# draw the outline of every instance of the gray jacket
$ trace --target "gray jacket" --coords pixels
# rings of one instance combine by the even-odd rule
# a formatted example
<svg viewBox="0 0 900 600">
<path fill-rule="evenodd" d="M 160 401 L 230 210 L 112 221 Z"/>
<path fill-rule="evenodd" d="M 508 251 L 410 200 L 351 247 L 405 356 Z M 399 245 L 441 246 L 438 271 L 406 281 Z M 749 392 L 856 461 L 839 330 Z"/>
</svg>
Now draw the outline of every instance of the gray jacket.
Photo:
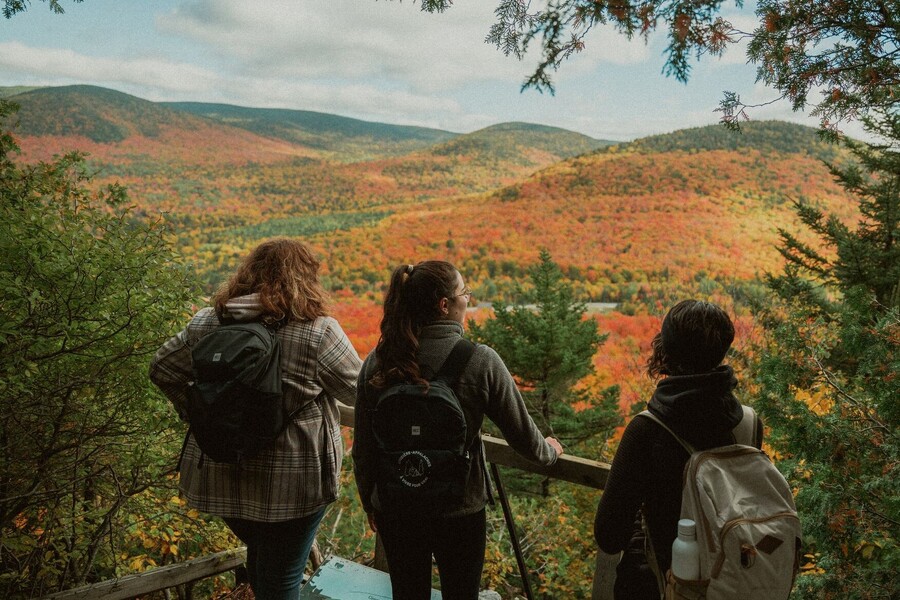
<svg viewBox="0 0 900 600">
<path fill-rule="evenodd" d="M 455 390 L 467 415 L 467 423 L 480 425 L 485 415 L 497 425 L 510 446 L 524 457 L 542 465 L 552 465 L 557 459 L 555 451 L 549 446 L 528 413 L 521 395 L 511 375 L 499 355 L 487 345 L 478 345 L 459 380 Z M 363 505 L 367 512 L 380 510 L 374 474 L 375 464 L 375 450 L 366 410 L 370 400 L 374 401 L 374 391 L 364 383 L 373 375 L 376 357 L 373 351 L 364 362 L 357 388 L 356 414 L 352 452 L 355 478 Z M 418 361 L 421 367 L 436 372 L 448 356 L 454 345 L 463 336 L 463 328 L 457 321 L 435 321 L 424 328 L 419 337 Z M 484 507 L 488 494 L 485 470 L 479 467 L 484 462 L 482 445 L 476 442 L 463 503 L 448 510 L 446 516 L 453 517 L 476 513 Z"/>
</svg>

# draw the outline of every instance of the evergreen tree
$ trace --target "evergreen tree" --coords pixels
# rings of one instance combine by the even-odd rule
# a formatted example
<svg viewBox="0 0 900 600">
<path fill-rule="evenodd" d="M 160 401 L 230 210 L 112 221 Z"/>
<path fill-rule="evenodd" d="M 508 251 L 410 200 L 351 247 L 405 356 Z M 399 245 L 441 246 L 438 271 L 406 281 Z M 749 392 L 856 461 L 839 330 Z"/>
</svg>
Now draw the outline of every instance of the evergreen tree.
<svg viewBox="0 0 900 600">
<path fill-rule="evenodd" d="M 133 220 L 124 190 L 117 185 L 94 191 L 81 155 L 71 154 L 49 163 L 19 164 L 13 136 L 4 127 L 0 132 L 0 344 L 0 586 L 0 596 L 7 598 L 34 597 L 121 573 L 125 516 L 133 516 L 134 500 L 152 486 L 164 485 L 174 469 L 180 438 L 173 409 L 153 389 L 146 374 L 150 357 L 178 322 L 183 322 L 193 291 L 185 271 L 174 264 L 161 227 Z M 12 120 L 13 104 L 0 99 L 0 127 Z M 150 523 L 132 524 L 142 532 L 156 528 L 164 516 L 165 508 Z M 174 491 L 159 489 L 164 505 Z M 148 553 L 147 545 L 133 555 Z"/>
<path fill-rule="evenodd" d="M 31 0 L 4 0 L 2 12 L 5 18 L 9 19 L 14 15 L 26 11 Z M 61 14 L 65 12 L 59 0 L 40 0 L 43 2 L 48 3 L 51 11 L 57 14 Z M 71 0 L 77 4 L 84 0 Z"/>
<path fill-rule="evenodd" d="M 562 273 L 546 250 L 540 252 L 540 262 L 529 270 L 531 287 L 527 290 L 520 286 L 517 291 L 522 303 L 509 307 L 500 302 L 494 303 L 494 315 L 482 324 L 470 320 L 469 331 L 473 340 L 491 345 L 501 356 L 515 378 L 533 418 L 545 434 L 557 437 L 570 452 L 594 455 L 597 450 L 588 448 L 585 442 L 597 438 L 605 440 L 622 420 L 618 410 L 618 386 L 612 386 L 596 393 L 578 386 L 579 382 L 593 372 L 593 357 L 607 336 L 599 334 L 595 319 L 585 317 L 585 304 L 575 301 L 571 286 L 563 280 Z M 543 480 L 542 493 L 548 495 L 549 480 Z"/>
<path fill-rule="evenodd" d="M 769 278 L 773 304 L 757 309 L 757 316 L 771 334 L 756 367 L 761 392 L 757 405 L 771 429 L 770 442 L 783 457 L 779 463 L 797 488 L 797 505 L 803 520 L 806 550 L 805 573 L 798 579 L 797 592 L 802 598 L 896 598 L 900 593 L 900 547 L 900 273 L 900 154 L 888 145 L 849 144 L 860 164 L 831 168 L 841 184 L 859 197 L 860 222 L 850 226 L 808 205 L 798 205 L 799 218 L 820 242 L 817 246 L 800 242 L 795 235 L 783 231 L 782 254 L 787 258 L 784 273 Z M 882 115 L 879 121 L 868 120 L 869 129 L 900 141 L 900 116 Z"/>
</svg>

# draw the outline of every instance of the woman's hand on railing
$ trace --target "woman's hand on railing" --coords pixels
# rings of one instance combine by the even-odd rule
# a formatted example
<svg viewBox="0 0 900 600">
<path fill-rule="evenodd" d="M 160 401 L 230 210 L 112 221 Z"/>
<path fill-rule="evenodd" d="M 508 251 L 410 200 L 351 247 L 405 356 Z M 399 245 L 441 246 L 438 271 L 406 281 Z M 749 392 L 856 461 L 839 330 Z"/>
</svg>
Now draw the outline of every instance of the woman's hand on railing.
<svg viewBox="0 0 900 600">
<path fill-rule="evenodd" d="M 548 436 L 544 440 L 556 451 L 557 457 L 561 456 L 564 452 L 561 444 L 556 438 Z"/>
</svg>

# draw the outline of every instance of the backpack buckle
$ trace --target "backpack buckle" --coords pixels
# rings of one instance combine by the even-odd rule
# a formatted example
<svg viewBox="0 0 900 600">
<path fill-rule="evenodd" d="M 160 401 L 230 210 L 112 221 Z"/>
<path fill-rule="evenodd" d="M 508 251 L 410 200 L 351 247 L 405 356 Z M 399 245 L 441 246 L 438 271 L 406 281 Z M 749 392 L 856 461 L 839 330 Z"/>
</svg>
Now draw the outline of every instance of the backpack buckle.
<svg viewBox="0 0 900 600">
<path fill-rule="evenodd" d="M 740 560 L 742 568 L 750 568 L 753 566 L 757 552 L 756 548 L 752 545 L 747 543 L 741 545 L 740 555 L 741 554 Z"/>
</svg>

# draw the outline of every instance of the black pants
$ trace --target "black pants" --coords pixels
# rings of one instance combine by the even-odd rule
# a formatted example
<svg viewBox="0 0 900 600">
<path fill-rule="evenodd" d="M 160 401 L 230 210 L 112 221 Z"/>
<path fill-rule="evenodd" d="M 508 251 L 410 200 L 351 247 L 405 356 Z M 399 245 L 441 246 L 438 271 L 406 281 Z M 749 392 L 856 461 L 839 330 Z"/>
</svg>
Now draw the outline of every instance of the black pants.
<svg viewBox="0 0 900 600">
<path fill-rule="evenodd" d="M 430 599 L 432 565 L 432 555 L 437 563 L 441 586 L 441 592 L 443 600 L 476 600 L 479 592 L 484 561 L 486 538 L 486 512 L 482 510 L 472 515 L 452 518 L 435 518 L 413 517 L 409 515 L 376 513 L 375 519 L 389 565 L 394 600 L 426 600 Z"/>
<path fill-rule="evenodd" d="M 633 532 L 630 540 L 617 567 L 614 594 L 614 600 L 659 600 L 661 595 L 656 576 L 648 563 L 645 546 L 649 542 L 646 538 L 642 523 L 642 518 L 640 510 L 633 524 Z"/>
</svg>

